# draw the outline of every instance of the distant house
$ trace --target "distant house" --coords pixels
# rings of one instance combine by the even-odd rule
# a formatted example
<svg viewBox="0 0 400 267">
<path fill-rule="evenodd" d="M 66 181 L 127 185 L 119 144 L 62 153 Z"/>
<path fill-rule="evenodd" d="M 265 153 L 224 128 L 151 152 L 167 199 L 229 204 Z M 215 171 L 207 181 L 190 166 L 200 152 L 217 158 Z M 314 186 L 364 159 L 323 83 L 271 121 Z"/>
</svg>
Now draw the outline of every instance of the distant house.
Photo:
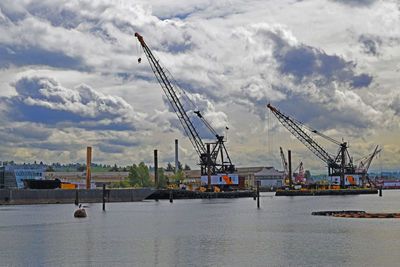
<svg viewBox="0 0 400 267">
<path fill-rule="evenodd" d="M 23 180 L 26 179 L 42 180 L 46 178 L 45 177 L 43 170 L 39 168 L 31 169 L 33 168 L 23 168 L 23 166 L 2 166 L 0 169 L 0 188 L 23 188 L 24 186 Z"/>
<path fill-rule="evenodd" d="M 258 172 L 254 173 L 254 177 L 255 181 L 260 181 L 260 185 L 263 186 L 275 186 L 279 187 L 282 186 L 283 182 L 284 176 L 283 172 L 279 171 L 272 167 L 264 167 L 263 169 Z"/>
</svg>

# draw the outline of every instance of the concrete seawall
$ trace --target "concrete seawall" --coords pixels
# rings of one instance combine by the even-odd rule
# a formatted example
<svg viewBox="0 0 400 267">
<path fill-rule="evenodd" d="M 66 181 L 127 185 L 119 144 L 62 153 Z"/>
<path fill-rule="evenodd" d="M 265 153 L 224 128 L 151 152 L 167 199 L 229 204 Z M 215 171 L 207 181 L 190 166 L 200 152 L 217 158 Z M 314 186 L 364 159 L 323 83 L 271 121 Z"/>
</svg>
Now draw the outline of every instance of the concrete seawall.
<svg viewBox="0 0 400 267">
<path fill-rule="evenodd" d="M 5 189 L 0 189 L 0 205 L 15 204 L 39 204 L 62 203 L 75 203 L 76 191 L 78 191 L 79 202 L 102 202 L 103 196 L 103 191 L 100 189 L 81 189 L 77 190 L 63 189 L 11 189 L 13 190 Z M 149 188 L 142 188 L 138 189 L 106 189 L 106 202 L 123 202 L 140 201 L 151 195 L 156 190 Z"/>
<path fill-rule="evenodd" d="M 194 191 L 178 189 L 168 190 L 170 189 L 160 189 L 156 191 L 146 199 L 170 199 L 170 191 L 172 194 L 172 199 L 190 199 L 211 198 L 234 198 L 251 197 L 255 197 L 256 191 L 240 191 L 218 192 L 210 192 Z"/>
</svg>

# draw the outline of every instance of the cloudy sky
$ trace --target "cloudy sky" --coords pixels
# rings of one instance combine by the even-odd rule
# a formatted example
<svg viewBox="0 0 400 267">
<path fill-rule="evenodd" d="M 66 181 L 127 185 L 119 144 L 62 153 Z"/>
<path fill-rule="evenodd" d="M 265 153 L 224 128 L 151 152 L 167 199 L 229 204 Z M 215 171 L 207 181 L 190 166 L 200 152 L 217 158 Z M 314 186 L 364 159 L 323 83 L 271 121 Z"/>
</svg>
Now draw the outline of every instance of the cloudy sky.
<svg viewBox="0 0 400 267">
<path fill-rule="evenodd" d="M 167 101 L 134 35 L 139 32 L 162 64 L 173 76 L 219 134 L 227 136 L 227 147 L 233 163 L 238 166 L 274 166 L 281 169 L 279 147 L 292 150 L 294 166 L 303 161 L 305 168 L 316 172 L 325 171 L 324 164 L 288 132 L 265 107 L 268 103 L 309 126 L 337 139 L 349 142 L 349 150 L 355 161 L 370 153 L 377 144 L 383 148 L 381 155 L 372 165 L 373 169 L 399 169 L 400 156 L 400 0 L 264 0 L 194 1 L 70 0 L 1 0 L 0 5 L 0 136 L 0 160 L 59 162 L 85 162 L 85 146 L 93 146 L 93 161 L 98 163 L 126 165 L 143 161 L 152 165 L 153 150 L 158 149 L 161 166 L 173 161 L 174 138 L 179 138 L 180 160 L 195 169 L 198 157 Z M 339 147 L 322 139 L 316 139 L 330 153 L 334 155 Z M 206 142 L 211 135 L 199 129 Z"/>
</svg>

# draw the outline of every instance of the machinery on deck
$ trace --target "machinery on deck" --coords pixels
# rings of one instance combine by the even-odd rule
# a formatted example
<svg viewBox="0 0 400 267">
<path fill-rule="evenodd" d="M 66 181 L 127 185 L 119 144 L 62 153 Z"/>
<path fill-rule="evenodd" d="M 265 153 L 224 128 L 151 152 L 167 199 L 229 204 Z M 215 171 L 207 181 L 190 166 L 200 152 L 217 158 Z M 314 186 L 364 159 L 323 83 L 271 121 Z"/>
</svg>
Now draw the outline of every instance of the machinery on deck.
<svg viewBox="0 0 400 267">
<path fill-rule="evenodd" d="M 382 149 L 378 149 L 378 145 L 377 145 L 372 153 L 361 159 L 356 171 L 356 172 L 362 176 L 363 185 L 365 185 L 365 183 L 367 180 L 371 187 L 373 186 L 376 187 L 376 183 L 371 180 L 367 174 L 368 172 L 368 170 L 373 159 L 381 150 Z"/>
<path fill-rule="evenodd" d="M 300 163 L 296 169 L 295 169 L 293 174 L 294 178 L 294 182 L 298 184 L 305 184 L 306 180 L 304 173 L 303 162 L 300 162 Z"/>
<path fill-rule="evenodd" d="M 267 106 L 280 122 L 286 128 L 311 151 L 318 157 L 327 164 L 328 170 L 328 174 L 331 178 L 332 184 L 340 185 L 341 188 L 345 188 L 348 185 L 354 185 L 358 184 L 358 173 L 356 172 L 356 168 L 348 152 L 348 147 L 347 142 L 340 142 L 317 131 L 312 129 L 290 117 L 284 114 L 274 107 L 269 104 Z M 332 156 L 308 134 L 305 130 L 306 129 L 314 134 L 318 135 L 339 146 L 339 150 L 336 156 Z"/>
<path fill-rule="evenodd" d="M 283 151 L 282 147 L 280 147 L 280 154 L 283 168 L 284 172 L 284 182 L 285 184 L 289 184 L 289 174 L 288 163 L 287 163 L 285 155 Z"/>
<path fill-rule="evenodd" d="M 211 174 L 211 185 L 238 185 L 238 174 L 233 174 L 235 171 L 235 167 L 232 163 L 224 143 L 224 136 L 219 135 L 203 116 L 191 99 L 187 95 L 185 91 L 177 84 L 168 70 L 160 65 L 159 61 L 151 51 L 140 34 L 136 33 L 135 34 L 142 48 L 157 79 L 173 109 L 178 117 L 184 129 L 185 133 L 189 138 L 200 159 L 202 182 L 208 175 L 209 170 Z M 194 125 L 193 118 L 193 113 L 217 140 L 211 143 L 205 143 L 201 138 L 198 130 Z M 188 114 L 187 109 L 188 106 L 192 106 L 194 110 L 192 114 Z M 211 146 L 210 151 L 207 151 L 207 144 Z M 186 99 L 185 106 L 180 99 Z M 209 165 L 210 170 L 207 169 Z"/>
</svg>

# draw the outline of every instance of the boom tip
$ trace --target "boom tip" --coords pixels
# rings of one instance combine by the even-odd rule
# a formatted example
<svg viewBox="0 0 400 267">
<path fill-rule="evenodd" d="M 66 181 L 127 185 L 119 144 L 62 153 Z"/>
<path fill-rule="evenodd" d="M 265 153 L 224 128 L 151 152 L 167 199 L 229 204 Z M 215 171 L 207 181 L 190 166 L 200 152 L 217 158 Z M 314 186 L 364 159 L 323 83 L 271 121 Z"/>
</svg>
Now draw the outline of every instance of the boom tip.
<svg viewBox="0 0 400 267">
<path fill-rule="evenodd" d="M 276 108 L 275 108 L 269 104 L 267 104 L 267 107 L 272 110 L 275 111 L 276 111 Z"/>
</svg>

